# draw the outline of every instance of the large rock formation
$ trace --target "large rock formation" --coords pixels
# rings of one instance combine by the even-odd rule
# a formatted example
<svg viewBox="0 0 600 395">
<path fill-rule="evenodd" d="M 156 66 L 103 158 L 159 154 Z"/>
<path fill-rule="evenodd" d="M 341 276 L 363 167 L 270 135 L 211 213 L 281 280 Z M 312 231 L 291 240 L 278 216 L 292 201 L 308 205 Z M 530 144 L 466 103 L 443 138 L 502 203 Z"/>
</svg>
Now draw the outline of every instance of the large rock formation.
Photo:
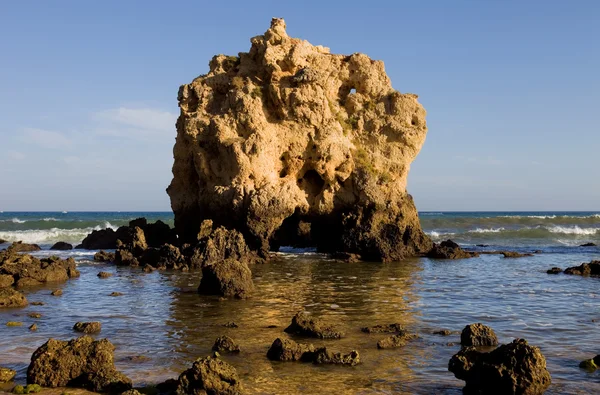
<svg viewBox="0 0 600 395">
<path fill-rule="evenodd" d="M 361 254 L 363 259 L 394 260 L 429 251 L 432 246 L 430 239 L 422 232 L 412 197 L 405 191 L 410 164 L 423 146 L 427 130 L 424 110 L 414 94 L 403 94 L 393 89 L 382 62 L 372 60 L 364 54 L 334 55 L 326 48 L 287 36 L 283 19 L 273 19 L 266 34 L 252 38 L 251 51 L 234 56 L 217 55 L 211 60 L 209 73 L 201 76 L 180 88 L 178 98 L 181 113 L 177 123 L 178 134 L 174 150 L 173 179 L 168 189 L 177 232 L 183 242 L 196 244 L 203 220 L 210 219 L 217 225 L 241 231 L 250 247 L 264 254 L 270 249 L 283 245 L 313 244 L 325 252 L 342 251 Z"/>
</svg>

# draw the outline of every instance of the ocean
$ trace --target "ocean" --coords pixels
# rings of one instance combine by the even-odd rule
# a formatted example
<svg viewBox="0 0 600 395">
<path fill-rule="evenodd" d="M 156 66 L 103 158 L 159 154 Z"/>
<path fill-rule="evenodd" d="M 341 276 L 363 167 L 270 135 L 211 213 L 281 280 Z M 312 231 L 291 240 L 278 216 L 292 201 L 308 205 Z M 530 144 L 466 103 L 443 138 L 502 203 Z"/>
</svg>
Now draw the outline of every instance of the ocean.
<svg viewBox="0 0 600 395">
<path fill-rule="evenodd" d="M 43 301 L 45 305 L 0 311 L 0 365 L 18 370 L 17 382 L 24 383 L 31 354 L 49 338 L 68 339 L 78 336 L 72 329 L 76 321 L 102 321 L 102 332 L 95 337 L 108 339 L 115 344 L 115 365 L 139 385 L 152 385 L 177 376 L 198 357 L 209 355 L 216 336 L 227 335 L 240 343 L 242 353 L 221 356 L 236 368 L 247 393 L 276 394 L 328 393 L 345 394 L 461 394 L 464 383 L 447 370 L 449 358 L 460 349 L 460 332 L 466 324 L 481 322 L 492 327 L 503 344 L 520 337 L 541 348 L 553 380 L 547 394 L 600 394 L 600 374 L 579 369 L 579 361 L 597 356 L 600 325 L 600 278 L 545 274 L 553 266 L 564 268 L 600 258 L 600 247 L 579 247 L 586 242 L 600 243 L 600 212 L 420 212 L 422 227 L 436 241 L 452 239 L 466 248 L 477 250 L 508 250 L 537 253 L 515 260 L 496 255 L 451 261 L 417 258 L 395 263 L 339 262 L 310 250 L 285 249 L 266 264 L 252 266 L 256 292 L 249 300 L 228 300 L 196 294 L 201 272 L 144 272 L 140 269 L 92 262 L 93 251 L 48 251 L 49 246 L 58 240 L 78 244 L 91 230 L 127 224 L 129 220 L 143 216 L 152 221 L 160 219 L 172 226 L 173 215 L 165 212 L 46 213 L 34 212 L 0 212 L 0 238 L 10 241 L 20 240 L 41 245 L 45 250 L 34 254 L 72 256 L 77 260 L 82 277 L 59 284 L 24 289 L 29 302 Z M 337 325 L 347 335 L 339 340 L 297 340 L 343 352 L 358 349 L 362 363 L 356 367 L 322 366 L 300 363 L 272 363 L 264 355 L 275 338 L 289 336 L 282 331 L 300 308 Z M 361 326 L 399 322 L 420 338 L 398 349 L 378 350 L 375 345 L 382 336 L 360 333 Z M 99 271 L 110 271 L 114 276 L 103 280 L 96 276 Z M 4 327 L 5 321 L 22 321 L 23 327 Z M 439 328 L 453 331 L 450 336 L 433 335 Z M 58 298 L 49 294 L 58 287 L 65 293 Z M 39 329 L 32 333 L 26 328 L 35 322 Z M 27 316 L 33 311 L 43 314 L 40 319 Z M 123 292 L 123 297 L 110 297 L 112 291 Z M 239 328 L 223 327 L 232 320 Z"/>
</svg>

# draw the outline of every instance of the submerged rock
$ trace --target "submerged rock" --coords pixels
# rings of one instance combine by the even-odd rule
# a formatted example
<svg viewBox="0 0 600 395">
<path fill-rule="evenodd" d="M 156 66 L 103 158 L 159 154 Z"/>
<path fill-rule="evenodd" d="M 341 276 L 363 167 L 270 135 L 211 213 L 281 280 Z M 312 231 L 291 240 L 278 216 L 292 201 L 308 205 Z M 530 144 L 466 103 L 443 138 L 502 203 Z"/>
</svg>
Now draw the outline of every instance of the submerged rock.
<svg viewBox="0 0 600 395">
<path fill-rule="evenodd" d="M 422 231 L 414 203 L 406 188 L 409 167 L 424 143 L 427 130 L 424 110 L 414 94 L 403 94 L 393 89 L 381 61 L 373 61 L 364 54 L 334 55 L 326 48 L 288 37 L 283 19 L 273 19 L 266 34 L 252 38 L 251 50 L 236 57 L 217 55 L 210 61 L 210 72 L 179 88 L 178 99 L 181 113 L 177 123 L 178 134 L 174 150 L 173 180 L 167 190 L 175 216 L 175 226 L 182 242 L 196 244 L 204 220 L 241 232 L 249 246 L 266 257 L 269 250 L 282 245 L 310 245 L 329 253 L 340 251 L 359 254 L 366 260 L 391 261 L 428 252 L 432 245 L 428 236 Z"/>
<path fill-rule="evenodd" d="M 246 264 L 232 259 L 228 259 L 206 267 L 201 270 L 203 275 L 197 291 L 202 294 L 219 295 L 226 297 L 245 298 L 249 297 L 254 290 L 251 271 Z"/>
<path fill-rule="evenodd" d="M 465 393 L 497 394 L 543 394 L 552 381 L 546 366 L 546 360 L 537 347 L 531 346 L 523 339 L 516 339 L 512 343 L 503 345 L 488 353 L 479 352 L 473 347 L 466 347 L 453 356 L 450 361 L 448 368 L 457 378 L 466 381 Z"/>
<path fill-rule="evenodd" d="M 315 348 L 312 344 L 305 344 L 297 343 L 293 340 L 277 338 L 270 347 L 267 353 L 267 358 L 276 361 L 303 361 L 308 362 L 313 360 Z"/>
<path fill-rule="evenodd" d="M 598 245 L 592 242 L 587 242 L 589 243 L 585 243 L 581 245 L 579 246 L 581 247 L 594 247 Z"/>
<path fill-rule="evenodd" d="M 285 332 L 294 334 L 323 339 L 338 339 L 344 336 L 343 332 L 338 331 L 332 326 L 324 323 L 318 318 L 309 316 L 306 312 L 301 311 L 294 316 L 290 325 L 285 330 Z"/>
<path fill-rule="evenodd" d="M 37 329 L 38 329 L 36 324 L 35 323 L 31 325 L 31 327 L 30 325 L 28 329 L 31 331 L 37 331 Z"/>
<path fill-rule="evenodd" d="M 446 240 L 438 244 L 434 242 L 433 248 L 427 253 L 427 257 L 435 259 L 463 259 L 475 257 L 479 256 L 479 254 L 475 252 L 471 252 L 463 250 L 459 245 L 451 240 Z"/>
<path fill-rule="evenodd" d="M 73 249 L 73 245 L 65 242 L 60 242 L 60 241 L 56 243 L 49 249 L 52 250 L 71 250 Z"/>
<path fill-rule="evenodd" d="M 578 266 L 566 268 L 564 271 L 565 274 L 573 275 L 592 276 L 600 276 L 600 261 L 590 261 L 592 262 L 582 264 Z"/>
<path fill-rule="evenodd" d="M 198 358 L 193 364 L 191 368 L 183 372 L 177 380 L 176 393 L 181 394 L 197 395 L 203 393 L 215 395 L 239 395 L 242 391 L 242 386 L 235 368 L 227 363 L 215 357 Z"/>
<path fill-rule="evenodd" d="M 597 355 L 597 356 L 591 359 L 585 360 L 581 362 L 580 361 L 579 367 L 583 369 L 585 369 L 589 371 L 594 371 L 598 369 L 598 365 L 600 365 L 600 355 Z"/>
<path fill-rule="evenodd" d="M 101 330 L 101 323 L 99 322 L 78 322 L 74 325 L 73 329 L 74 331 L 83 333 L 88 334 L 99 333 Z"/>
<path fill-rule="evenodd" d="M 13 242 L 8 248 L 7 250 L 14 252 L 32 252 L 41 250 L 40 246 L 36 244 L 32 244 L 24 243 L 21 241 L 16 241 L 18 242 Z"/>
<path fill-rule="evenodd" d="M 435 335 L 448 336 L 452 334 L 452 331 L 447 329 L 443 329 L 435 331 L 432 333 Z"/>
<path fill-rule="evenodd" d="M 374 326 L 361 328 L 361 331 L 365 333 L 392 333 L 397 332 L 404 331 L 404 327 L 399 323 L 393 323 L 391 324 L 376 325 Z"/>
<path fill-rule="evenodd" d="M 379 341 L 378 340 L 377 347 L 379 349 L 384 349 L 401 347 L 405 345 L 410 341 L 418 338 L 417 334 L 412 334 L 402 330 L 398 334 L 390 336 Z"/>
<path fill-rule="evenodd" d="M 230 352 L 235 353 L 240 352 L 240 347 L 233 339 L 228 336 L 219 336 L 216 340 L 212 348 L 213 351 L 226 352 Z"/>
<path fill-rule="evenodd" d="M 558 274 L 562 273 L 563 270 L 561 268 L 557 267 L 550 268 L 552 269 L 547 270 L 547 274 Z"/>
<path fill-rule="evenodd" d="M 51 292 L 52 297 L 53 296 L 61 296 L 63 295 L 63 291 L 60 289 L 58 289 Z"/>
<path fill-rule="evenodd" d="M 97 278 L 98 277 L 103 279 L 108 278 L 113 276 L 113 274 L 109 272 L 107 272 L 102 271 L 97 274 Z"/>
<path fill-rule="evenodd" d="M 77 339 L 66 341 L 50 339 L 33 353 L 27 372 L 27 382 L 40 385 L 44 387 L 77 387 L 99 392 L 122 392 L 132 388 L 131 380 L 115 369 L 113 356 L 114 346 L 106 339 L 95 341 L 90 336 L 84 336 Z"/>
<path fill-rule="evenodd" d="M 16 375 L 18 373 L 14 370 L 7 368 L 4 367 L 0 367 L 0 383 L 4 383 L 12 381 L 12 380 Z"/>
<path fill-rule="evenodd" d="M 461 334 L 461 346 L 494 346 L 498 345 L 498 340 L 496 335 L 492 328 L 489 327 L 480 323 L 476 323 L 465 326 Z"/>
<path fill-rule="evenodd" d="M 0 308 L 13 308 L 24 307 L 28 305 L 28 302 L 26 298 L 22 293 L 17 291 L 12 288 L 0 288 Z"/>
</svg>

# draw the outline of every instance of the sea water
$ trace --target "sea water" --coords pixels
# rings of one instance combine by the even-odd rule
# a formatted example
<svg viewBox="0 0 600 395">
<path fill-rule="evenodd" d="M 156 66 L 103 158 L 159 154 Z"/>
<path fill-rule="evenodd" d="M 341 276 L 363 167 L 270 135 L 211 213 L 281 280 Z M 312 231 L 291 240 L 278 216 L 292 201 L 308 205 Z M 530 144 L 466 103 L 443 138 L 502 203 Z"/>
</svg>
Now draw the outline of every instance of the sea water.
<svg viewBox="0 0 600 395">
<path fill-rule="evenodd" d="M 247 393 L 282 394 L 306 393 L 325 394 L 371 394 L 375 393 L 460 394 L 463 383 L 447 370 L 449 358 L 460 349 L 460 332 L 466 324 L 481 322 L 492 327 L 503 344 L 520 337 L 541 348 L 553 379 L 548 394 L 577 394 L 600 393 L 600 372 L 590 373 L 580 369 L 578 363 L 599 353 L 600 305 L 600 278 L 545 274 L 551 266 L 567 267 L 600 258 L 598 247 L 578 247 L 586 242 L 600 243 L 600 215 L 596 213 L 452 213 L 420 213 L 422 227 L 435 241 L 450 239 L 475 250 L 511 249 L 523 252 L 540 251 L 533 256 L 515 259 L 490 254 L 466 260 L 446 261 L 422 258 L 386 264 L 370 262 L 348 263 L 335 261 L 309 250 L 286 249 L 267 264 L 252 266 L 256 292 L 249 300 L 226 300 L 197 294 L 201 273 L 164 272 L 144 273 L 140 269 L 93 263 L 93 251 L 76 250 L 57 253 L 77 259 L 82 276 L 64 283 L 24 289 L 29 302 L 44 301 L 44 306 L 0 310 L 0 365 L 18 370 L 17 382 L 23 382 L 32 352 L 49 338 L 68 339 L 78 336 L 71 329 L 76 321 L 100 321 L 103 326 L 98 338 L 108 338 L 115 346 L 115 366 L 134 380 L 135 385 L 151 385 L 177 376 L 197 358 L 208 355 L 217 336 L 229 335 L 241 345 L 242 353 L 221 357 L 236 367 Z M 46 249 L 56 241 L 80 242 L 91 229 L 120 226 L 140 216 L 173 224 L 172 213 L 4 213 L 0 214 L 0 238 L 38 243 Z M 355 367 L 270 362 L 265 354 L 276 337 L 289 337 L 283 330 L 301 308 L 336 325 L 347 334 L 342 340 L 293 339 L 342 352 L 358 349 L 362 363 Z M 359 330 L 362 326 L 399 322 L 421 338 L 397 349 L 376 350 L 376 342 L 386 335 L 364 334 Z M 4 327 L 5 321 L 23 321 L 23 327 Z M 454 331 L 450 336 L 433 335 L 439 328 Z M 111 271 L 114 277 L 98 279 L 98 271 Z M 60 297 L 49 296 L 50 291 L 60 288 L 65 293 Z M 42 313 L 40 320 L 27 317 L 32 311 Z M 34 333 L 26 329 L 34 321 L 39 329 Z M 233 320 L 239 328 L 222 326 Z M 34 254 L 43 256 L 55 253 L 46 250 Z M 119 297 L 108 296 L 115 291 L 125 294 Z"/>
</svg>

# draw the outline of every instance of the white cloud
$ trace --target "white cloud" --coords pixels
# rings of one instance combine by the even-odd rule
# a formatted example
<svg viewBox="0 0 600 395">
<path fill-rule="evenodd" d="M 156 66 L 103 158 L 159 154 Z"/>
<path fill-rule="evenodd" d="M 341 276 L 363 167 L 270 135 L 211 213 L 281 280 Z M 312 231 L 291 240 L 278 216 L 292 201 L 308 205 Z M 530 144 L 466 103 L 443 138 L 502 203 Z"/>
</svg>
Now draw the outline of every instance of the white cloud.
<svg viewBox="0 0 600 395">
<path fill-rule="evenodd" d="M 30 144 L 35 144 L 47 148 L 53 149 L 66 148 L 70 148 L 73 146 L 73 142 L 70 138 L 63 134 L 58 132 L 48 130 L 33 128 L 24 128 L 20 140 L 23 142 Z"/>
<path fill-rule="evenodd" d="M 139 135 L 153 135 L 160 134 L 175 135 L 175 123 L 177 118 L 176 114 L 163 110 L 148 108 L 135 108 L 119 107 L 119 108 L 102 111 L 95 114 L 94 118 L 102 124 L 101 134 L 105 134 L 123 136 L 132 133 Z"/>
</svg>

